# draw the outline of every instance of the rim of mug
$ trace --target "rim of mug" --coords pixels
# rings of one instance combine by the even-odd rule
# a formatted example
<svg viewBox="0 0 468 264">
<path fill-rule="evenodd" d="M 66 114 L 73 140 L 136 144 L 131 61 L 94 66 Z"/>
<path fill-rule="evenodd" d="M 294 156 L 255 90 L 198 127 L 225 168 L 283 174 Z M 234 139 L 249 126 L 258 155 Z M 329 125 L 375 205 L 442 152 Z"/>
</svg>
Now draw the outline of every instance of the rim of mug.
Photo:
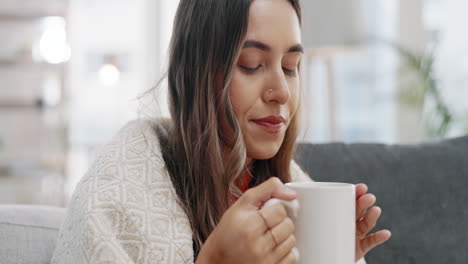
<svg viewBox="0 0 468 264">
<path fill-rule="evenodd" d="M 289 187 L 305 188 L 309 188 L 313 187 L 318 188 L 355 188 L 355 185 L 350 183 L 332 182 L 292 182 L 284 184 Z"/>
</svg>

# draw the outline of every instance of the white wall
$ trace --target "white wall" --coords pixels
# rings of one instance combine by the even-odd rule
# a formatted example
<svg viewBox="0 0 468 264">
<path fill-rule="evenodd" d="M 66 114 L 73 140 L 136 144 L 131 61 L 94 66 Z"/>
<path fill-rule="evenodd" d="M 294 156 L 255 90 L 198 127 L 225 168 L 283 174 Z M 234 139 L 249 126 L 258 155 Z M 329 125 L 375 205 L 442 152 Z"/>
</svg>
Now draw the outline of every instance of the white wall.
<svg viewBox="0 0 468 264">
<path fill-rule="evenodd" d="M 423 21 L 423 0 L 400 0 L 399 17 L 399 38 L 397 39 L 397 43 L 412 50 L 419 51 L 423 51 L 427 41 Z M 424 133 L 423 114 L 422 109 L 415 109 L 399 103 L 397 119 L 397 127 L 398 141 L 402 143 L 413 143 L 421 141 L 424 137 Z"/>
<path fill-rule="evenodd" d="M 113 1 L 109 0 L 92 1 L 75 0 L 71 2 L 69 20 L 70 43 L 72 48 L 72 59 L 69 64 L 68 93 L 70 100 L 70 130 L 72 143 L 97 143 L 107 140 L 116 129 L 128 120 L 136 117 L 135 104 L 130 100 L 138 95 L 144 88 L 146 71 L 145 62 L 146 57 L 145 48 L 146 36 L 144 20 L 144 0 L 126 1 Z M 99 83 L 97 74 L 88 70 L 88 64 L 91 54 L 105 54 L 107 53 L 120 53 L 128 55 L 127 72 L 122 73 L 120 82 L 113 87 L 105 87 Z"/>
<path fill-rule="evenodd" d="M 82 0 L 71 0 L 69 19 L 70 44 L 72 49 L 72 57 L 68 71 L 67 91 L 69 100 L 70 140 L 71 149 L 68 159 L 68 181 L 66 189 L 66 194 L 70 195 L 79 179 L 84 175 L 94 157 L 99 146 L 109 141 L 116 132 L 128 121 L 137 118 L 142 117 L 167 115 L 167 102 L 165 94 L 158 94 L 159 106 L 154 110 L 153 96 L 148 100 L 139 100 L 140 95 L 154 86 L 161 76 L 163 63 L 165 59 L 172 29 L 172 20 L 179 1 L 130 0 L 102 0 L 98 1 Z M 88 66 L 89 54 L 110 53 L 126 53 L 128 58 L 127 71 L 122 73 L 120 82 L 114 86 L 107 87 L 100 84 L 97 73 L 89 72 Z M 141 108 L 141 102 L 150 105 L 150 109 L 144 114 Z"/>
<path fill-rule="evenodd" d="M 468 21 L 468 2 L 464 0 L 400 0 L 400 43 L 413 50 L 422 53 L 431 53 L 431 45 L 435 45 L 435 76 L 442 98 L 454 115 L 455 120 L 447 136 L 459 136 L 468 133 L 468 49 L 468 36 L 465 32 Z M 416 142 L 425 138 L 424 125 L 423 120 L 429 118 L 434 108 L 430 101 L 426 101 L 423 112 L 400 105 L 399 112 L 399 142 Z"/>
<path fill-rule="evenodd" d="M 457 136 L 468 133 L 468 34 L 466 34 L 468 22 L 468 1 L 464 0 L 445 0 L 443 1 L 429 1 L 425 9 L 425 17 L 426 27 L 430 30 L 436 33 L 436 60 L 435 64 L 437 77 L 444 99 L 447 103 L 455 115 L 456 123 L 448 135 Z"/>
</svg>

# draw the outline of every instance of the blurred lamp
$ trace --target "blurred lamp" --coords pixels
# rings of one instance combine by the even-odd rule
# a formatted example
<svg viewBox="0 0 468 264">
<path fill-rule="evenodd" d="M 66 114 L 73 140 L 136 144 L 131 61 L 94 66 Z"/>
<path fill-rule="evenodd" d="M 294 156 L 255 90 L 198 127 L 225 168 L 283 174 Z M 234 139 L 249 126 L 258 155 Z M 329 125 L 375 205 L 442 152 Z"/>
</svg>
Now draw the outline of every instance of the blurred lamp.
<svg viewBox="0 0 468 264">
<path fill-rule="evenodd" d="M 66 27 L 65 19 L 62 17 L 48 17 L 43 19 L 43 24 L 44 30 L 39 42 L 39 52 L 42 59 L 48 63 L 53 64 L 57 64 L 61 63 L 66 62 L 70 59 L 71 55 L 71 50 L 67 42 L 67 35 L 65 25 Z"/>
<path fill-rule="evenodd" d="M 121 73 L 118 67 L 113 64 L 108 63 L 110 64 L 103 64 L 99 70 L 98 74 L 100 83 L 105 86 L 113 86 L 117 84 L 119 82 Z"/>
</svg>

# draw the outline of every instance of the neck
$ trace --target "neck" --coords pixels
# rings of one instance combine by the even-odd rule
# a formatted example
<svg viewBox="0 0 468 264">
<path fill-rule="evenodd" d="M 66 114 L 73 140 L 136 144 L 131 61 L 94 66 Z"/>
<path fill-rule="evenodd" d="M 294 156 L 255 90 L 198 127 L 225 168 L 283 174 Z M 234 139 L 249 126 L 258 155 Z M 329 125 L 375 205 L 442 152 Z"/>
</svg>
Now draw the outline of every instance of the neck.
<svg viewBox="0 0 468 264">
<path fill-rule="evenodd" d="M 254 169 L 253 168 L 253 164 L 254 160 L 252 158 L 248 157 L 247 156 L 245 163 L 246 167 L 250 170 Z"/>
<path fill-rule="evenodd" d="M 253 167 L 254 159 L 247 157 L 245 162 L 245 166 L 247 170 L 247 174 L 248 173 L 253 176 Z"/>
<path fill-rule="evenodd" d="M 246 157 L 245 162 L 245 166 L 249 171 L 253 173 L 253 165 L 255 161 L 254 159 L 247 156 Z M 225 159 L 230 153 L 230 149 L 224 148 L 223 147 L 223 152 Z"/>
</svg>

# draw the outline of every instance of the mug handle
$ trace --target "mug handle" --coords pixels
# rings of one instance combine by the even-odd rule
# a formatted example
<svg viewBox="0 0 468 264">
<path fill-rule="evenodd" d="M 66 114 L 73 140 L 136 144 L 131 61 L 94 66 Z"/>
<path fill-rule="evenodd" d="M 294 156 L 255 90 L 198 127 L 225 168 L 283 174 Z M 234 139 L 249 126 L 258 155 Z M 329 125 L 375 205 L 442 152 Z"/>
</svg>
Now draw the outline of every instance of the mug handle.
<svg viewBox="0 0 468 264">
<path fill-rule="evenodd" d="M 283 204 L 286 210 L 288 215 L 293 221 L 297 219 L 298 214 L 300 206 L 298 201 L 297 200 L 297 199 L 290 201 L 283 200 L 275 198 L 272 198 L 263 204 L 261 208 L 265 208 L 276 204 L 279 203 Z M 291 251 L 295 256 L 296 257 L 296 261 L 298 262 L 300 258 L 300 254 L 298 249 L 296 248 L 298 247 L 294 247 Z"/>
</svg>

